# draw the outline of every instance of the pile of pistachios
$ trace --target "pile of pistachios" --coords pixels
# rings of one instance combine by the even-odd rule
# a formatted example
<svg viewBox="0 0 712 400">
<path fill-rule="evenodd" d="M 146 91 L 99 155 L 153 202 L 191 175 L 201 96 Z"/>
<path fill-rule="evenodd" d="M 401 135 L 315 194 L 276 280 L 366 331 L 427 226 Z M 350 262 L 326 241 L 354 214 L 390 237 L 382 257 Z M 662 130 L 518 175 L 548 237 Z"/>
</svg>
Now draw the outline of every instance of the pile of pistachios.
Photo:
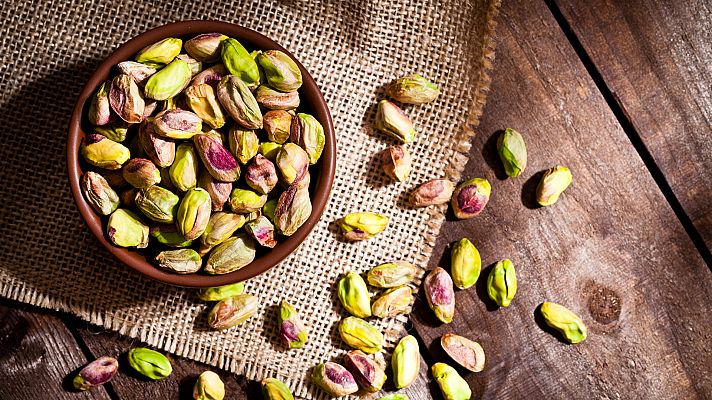
<svg viewBox="0 0 712 400">
<path fill-rule="evenodd" d="M 225 274 L 243 267 L 254 260 L 258 246 L 273 248 L 280 238 L 293 235 L 312 213 L 309 167 L 318 162 L 324 147 L 325 137 L 323 127 L 314 116 L 299 112 L 302 75 L 296 62 L 284 52 L 272 50 L 250 52 L 235 39 L 218 33 L 200 34 L 185 42 L 177 38 L 168 38 L 141 49 L 133 60 L 119 63 L 114 77 L 102 84 L 92 98 L 87 117 L 91 127 L 81 146 L 81 154 L 92 169 L 83 174 L 81 185 L 86 200 L 99 214 L 108 216 L 106 231 L 111 243 L 123 247 L 147 248 L 150 240 L 157 244 L 156 266 L 182 275 L 202 270 L 208 274 Z"/>
</svg>

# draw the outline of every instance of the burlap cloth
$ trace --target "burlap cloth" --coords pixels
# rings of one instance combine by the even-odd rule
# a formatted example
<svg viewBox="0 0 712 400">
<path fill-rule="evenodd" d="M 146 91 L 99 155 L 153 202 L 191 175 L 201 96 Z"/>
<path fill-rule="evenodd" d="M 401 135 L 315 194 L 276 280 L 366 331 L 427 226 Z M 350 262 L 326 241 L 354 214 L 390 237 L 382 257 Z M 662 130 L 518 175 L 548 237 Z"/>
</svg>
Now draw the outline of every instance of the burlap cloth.
<svg viewBox="0 0 712 400">
<path fill-rule="evenodd" d="M 489 83 L 486 75 L 493 53 L 492 37 L 499 0 L 446 0 L 430 4 L 389 0 L 360 1 L 264 0 L 252 3 L 245 1 L 76 1 L 2 1 L 0 36 L 0 171 L 2 190 L 0 237 L 0 295 L 46 308 L 67 311 L 93 323 L 126 334 L 173 353 L 210 364 L 257 379 L 270 375 L 283 379 L 300 398 L 318 398 L 321 394 L 308 384 L 307 371 L 316 364 L 339 356 L 345 349 L 337 335 L 337 324 L 344 313 L 335 297 L 334 285 L 340 275 L 349 270 L 364 271 L 379 263 L 401 258 L 425 267 L 442 221 L 444 208 L 412 209 L 404 205 L 409 191 L 417 184 L 436 176 L 458 180 Z M 326 96 L 336 126 L 338 151 L 336 177 L 330 201 L 318 226 L 297 252 L 280 265 L 247 283 L 247 291 L 260 297 L 260 312 L 242 326 L 219 333 L 206 329 L 205 321 L 208 305 L 198 300 L 192 291 L 149 281 L 118 262 L 96 242 L 80 218 L 69 191 L 64 152 L 68 121 L 76 97 L 96 65 L 121 43 L 142 32 L 165 23 L 189 19 L 214 19 L 240 24 L 266 34 L 294 53 L 312 74 Z M 415 161 L 409 182 L 394 184 L 380 171 L 376 154 L 394 142 L 373 129 L 376 101 L 383 97 L 383 84 L 409 72 L 420 72 L 441 86 L 442 96 L 432 104 L 405 108 L 417 127 L 417 140 L 409 147 Z M 338 239 L 333 221 L 354 211 L 375 211 L 391 217 L 388 229 L 374 240 L 347 244 Z M 293 303 L 309 327 L 309 341 L 302 349 L 286 351 L 278 343 L 275 309 L 282 298 Z M 378 323 L 392 345 L 402 332 L 405 317 Z"/>
</svg>

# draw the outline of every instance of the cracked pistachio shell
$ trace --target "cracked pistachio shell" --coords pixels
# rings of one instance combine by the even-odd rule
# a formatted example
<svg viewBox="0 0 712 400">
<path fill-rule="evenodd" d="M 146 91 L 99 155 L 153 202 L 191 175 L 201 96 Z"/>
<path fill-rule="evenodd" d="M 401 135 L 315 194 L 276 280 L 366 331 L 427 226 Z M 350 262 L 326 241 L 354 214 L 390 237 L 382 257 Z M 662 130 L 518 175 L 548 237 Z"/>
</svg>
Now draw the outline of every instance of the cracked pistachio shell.
<svg viewBox="0 0 712 400">
<path fill-rule="evenodd" d="M 198 166 L 199 168 L 198 157 L 195 152 L 194 147 L 189 143 L 182 143 L 177 147 L 175 159 L 169 170 L 169 174 L 172 184 L 180 191 L 186 191 L 196 186 L 197 182 Z"/>
<path fill-rule="evenodd" d="M 184 46 L 187 53 L 193 58 L 202 62 L 211 63 L 220 60 L 221 48 L 222 41 L 229 38 L 221 33 L 206 33 L 204 34 L 200 34 L 185 42 Z"/>
<path fill-rule="evenodd" d="M 115 376 L 118 371 L 119 366 L 118 362 L 114 357 L 101 357 L 93 361 L 80 370 L 73 380 L 73 386 L 78 390 L 91 390 L 108 382 Z"/>
<path fill-rule="evenodd" d="M 455 298 L 453 285 L 453 281 L 446 271 L 440 267 L 436 267 L 428 274 L 424 281 L 425 294 L 430 307 L 434 312 L 437 318 L 444 323 L 451 323 L 453 318 L 455 309 Z"/>
<path fill-rule="evenodd" d="M 483 370 L 485 365 L 485 354 L 481 345 L 464 337 L 451 333 L 443 335 L 440 340 L 443 350 L 456 362 L 463 367 L 474 372 L 479 372 Z"/>
<path fill-rule="evenodd" d="M 263 207 L 267 200 L 267 196 L 258 193 L 249 189 L 235 188 L 230 195 L 230 206 L 233 212 L 240 214 L 247 214 L 258 211 Z"/>
<path fill-rule="evenodd" d="M 119 119 L 109 124 L 95 127 L 96 133 L 100 134 L 111 140 L 118 142 L 122 142 L 126 139 L 130 125 L 124 121 Z"/>
<path fill-rule="evenodd" d="M 241 164 L 245 165 L 258 153 L 259 147 L 259 140 L 255 131 L 235 126 L 229 130 L 228 137 L 229 147 L 232 153 Z"/>
<path fill-rule="evenodd" d="M 237 161 L 227 148 L 223 146 L 219 135 L 207 134 L 194 135 L 193 140 L 196 151 L 199 155 L 207 171 L 216 179 L 223 182 L 234 182 L 240 177 L 240 167 Z"/>
<path fill-rule="evenodd" d="M 130 153 L 129 149 L 121 144 L 108 139 L 102 135 L 96 134 L 87 134 L 84 139 L 81 148 L 82 155 L 88 163 L 98 167 L 113 170 L 119 169 L 130 157 Z"/>
<path fill-rule="evenodd" d="M 202 260 L 199 254 L 194 249 L 178 249 L 176 250 L 168 250 L 160 252 L 155 258 L 157 265 L 161 268 L 179 274 L 188 274 L 198 272 L 202 265 Z"/>
<path fill-rule="evenodd" d="M 244 322 L 254 315 L 258 309 L 259 301 L 257 297 L 249 294 L 241 294 L 224 299 L 217 303 L 210 311 L 208 317 L 208 324 L 212 329 L 219 330 L 224 330 L 238 325 Z"/>
<path fill-rule="evenodd" d="M 386 375 L 384 369 L 377 363 L 360 350 L 354 350 L 347 353 L 344 358 L 344 366 L 352 375 L 359 386 L 366 391 L 372 393 L 380 391 L 386 380 Z"/>
<path fill-rule="evenodd" d="M 202 125 L 202 119 L 194 113 L 176 108 L 162 111 L 155 116 L 153 123 L 155 132 L 162 136 L 174 139 L 189 139 L 196 135 L 201 133 Z"/>
<path fill-rule="evenodd" d="M 388 218 L 379 214 L 371 212 L 360 212 L 358 213 L 352 213 L 345 216 L 341 219 L 337 221 L 337 223 L 346 239 L 354 241 L 361 240 L 367 240 L 382 232 L 388 226 Z"/>
<path fill-rule="evenodd" d="M 410 400 L 408 396 L 403 394 L 391 394 L 379 398 L 378 400 Z"/>
<path fill-rule="evenodd" d="M 308 172 L 309 162 L 309 156 L 301 147 L 293 143 L 285 143 L 279 151 L 276 160 L 276 164 L 279 171 L 281 179 L 285 184 L 290 185 L 301 180 Z"/>
<path fill-rule="evenodd" d="M 200 244 L 199 253 L 202 255 L 206 254 L 211 249 L 229 238 L 239 229 L 245 224 L 245 218 L 243 215 L 224 212 L 216 212 L 211 215 L 206 228 L 200 238 Z"/>
<path fill-rule="evenodd" d="M 415 131 L 412 122 L 402 110 L 393 103 L 387 100 L 381 100 L 378 105 L 375 128 L 405 143 L 413 142 L 415 135 Z"/>
<path fill-rule="evenodd" d="M 186 88 L 185 93 L 186 100 L 192 111 L 213 129 L 221 128 L 225 123 L 225 118 L 214 91 L 210 85 L 206 84 L 199 84 L 197 85 L 191 85 Z"/>
<path fill-rule="evenodd" d="M 144 158 L 133 158 L 126 163 L 123 167 L 123 175 L 125 180 L 130 184 L 139 189 L 147 188 L 151 186 L 159 184 L 161 179 L 160 171 L 158 169 L 153 163 L 152 161 Z"/>
<path fill-rule="evenodd" d="M 350 316 L 342 320 L 339 325 L 339 332 L 342 339 L 345 343 L 351 347 L 362 351 L 369 354 L 377 353 L 381 350 L 384 342 L 383 336 L 378 329 L 361 318 Z"/>
<path fill-rule="evenodd" d="M 412 160 L 410 154 L 404 145 L 397 145 L 387 148 L 382 154 L 382 167 L 387 176 L 397 181 L 402 182 L 406 181 L 408 178 L 412 168 Z"/>
<path fill-rule="evenodd" d="M 240 283 L 231 284 L 217 287 L 205 288 L 198 290 L 197 295 L 200 300 L 207 301 L 220 301 L 225 299 L 231 297 L 244 293 L 244 282 L 238 282 Z"/>
<path fill-rule="evenodd" d="M 455 286 L 461 289 L 466 289 L 473 286 L 477 281 L 479 277 L 481 269 L 481 258 L 479 252 L 469 239 L 464 238 L 455 243 L 451 250 L 451 274 Z"/>
<path fill-rule="evenodd" d="M 277 204 L 278 206 L 278 199 L 271 199 L 266 202 L 262 209 L 262 211 L 263 215 L 267 217 L 270 221 L 274 222 L 274 220 Z"/>
<path fill-rule="evenodd" d="M 190 240 L 187 240 L 184 236 L 179 233 L 174 223 L 169 225 L 161 225 L 150 228 L 150 235 L 160 243 L 168 247 L 177 248 L 190 247 L 194 241 Z"/>
<path fill-rule="evenodd" d="M 223 210 L 224 206 L 228 199 L 232 190 L 232 183 L 228 182 L 222 182 L 215 179 L 210 173 L 203 169 L 200 174 L 197 184 L 197 186 L 207 191 L 211 198 L 211 205 L 212 211 L 219 211 Z"/>
<path fill-rule="evenodd" d="M 109 185 L 105 178 L 97 173 L 92 171 L 88 171 L 82 176 L 81 183 L 82 192 L 87 201 L 95 211 L 102 215 L 108 215 L 118 208 L 119 204 L 119 196 Z"/>
<path fill-rule="evenodd" d="M 255 97 L 258 104 L 265 108 L 272 110 L 293 110 L 300 106 L 300 98 L 298 92 L 291 92 L 285 93 L 277 91 L 265 85 L 260 85 L 255 92 Z"/>
<path fill-rule="evenodd" d="M 506 307 L 510 305 L 511 301 L 515 295 L 517 290 L 517 284 L 516 275 L 513 263 L 509 259 L 505 259 L 498 262 L 492 269 L 488 277 L 487 286 L 488 296 L 501 307 Z"/>
<path fill-rule="evenodd" d="M 193 77 L 193 79 L 189 85 L 193 85 L 208 84 L 215 90 L 224 76 L 228 75 L 227 69 L 222 64 L 218 64 L 211 67 L 207 68 Z"/>
<path fill-rule="evenodd" d="M 148 65 L 133 61 L 124 61 L 117 64 L 117 68 L 121 74 L 124 74 L 129 76 L 135 81 L 137 85 L 144 86 L 149 77 L 156 73 L 157 69 L 149 65 Z"/>
<path fill-rule="evenodd" d="M 261 381 L 261 385 L 263 397 L 267 400 L 295 400 L 291 392 L 287 386 L 282 382 L 275 378 L 268 378 Z"/>
<path fill-rule="evenodd" d="M 249 264 L 254 260 L 256 253 L 256 248 L 254 240 L 244 233 L 238 233 L 214 248 L 210 254 L 205 269 L 208 274 L 225 274 L 239 269 Z"/>
<path fill-rule="evenodd" d="M 135 204 L 144 215 L 150 219 L 157 222 L 170 223 L 174 222 L 174 219 L 180 199 L 170 191 L 164 188 L 157 186 L 152 186 L 140 190 L 135 197 Z"/>
<path fill-rule="evenodd" d="M 389 289 L 374 300 L 371 307 L 373 316 L 380 318 L 391 318 L 401 314 L 406 314 L 408 311 L 413 300 L 412 289 L 408 285 L 395 288 Z"/>
<path fill-rule="evenodd" d="M 111 84 L 108 80 L 101 84 L 99 88 L 92 97 L 88 114 L 88 118 L 90 123 L 96 126 L 106 125 L 110 122 L 111 116 L 111 108 L 109 100 L 109 88 Z"/>
<path fill-rule="evenodd" d="M 176 143 L 171 139 L 163 137 L 155 132 L 154 128 L 153 119 L 143 121 L 139 127 L 138 134 L 140 144 L 143 150 L 150 159 L 158 166 L 163 168 L 168 167 L 173 164 L 176 154 Z"/>
<path fill-rule="evenodd" d="M 433 205 L 446 204 L 451 198 L 455 187 L 453 183 L 446 179 L 433 179 L 422 184 L 412 192 L 409 198 L 410 204 L 415 207 L 423 207 Z"/>
<path fill-rule="evenodd" d="M 486 179 L 480 178 L 473 178 L 459 185 L 453 193 L 451 203 L 455 216 L 460 219 L 467 219 L 472 218 L 480 214 L 489 201 L 491 190 L 491 185 Z"/>
<path fill-rule="evenodd" d="M 265 131 L 269 140 L 278 144 L 282 144 L 289 140 L 290 136 L 292 121 L 294 117 L 292 113 L 282 110 L 271 110 L 264 114 L 263 119 L 263 123 Z"/>
<path fill-rule="evenodd" d="M 346 276 L 339 281 L 337 293 L 340 300 L 345 309 L 351 314 L 357 317 L 366 318 L 371 316 L 371 304 L 368 289 L 364 280 L 359 274 L 350 271 Z"/>
<path fill-rule="evenodd" d="M 323 151 L 325 143 L 325 138 L 324 129 L 317 119 L 311 115 L 303 113 L 299 113 L 292 119 L 291 128 L 291 134 L 290 138 L 293 143 L 297 144 L 305 150 L 309 158 L 309 163 L 313 165 L 318 161 Z"/>
<path fill-rule="evenodd" d="M 430 102 L 434 100 L 439 96 L 440 92 L 439 88 L 434 84 L 419 74 L 409 74 L 397 80 L 386 87 L 386 94 L 393 99 L 402 103 L 411 104 L 422 104 Z"/>
<path fill-rule="evenodd" d="M 149 238 L 149 228 L 134 213 L 118 207 L 110 216 L 107 225 L 107 234 L 112 243 L 121 247 L 130 247 L 143 248 L 147 247 Z"/>
<path fill-rule="evenodd" d="M 259 72 L 258 65 L 250 54 L 236 39 L 229 38 L 222 41 L 222 45 L 221 56 L 223 63 L 231 75 L 252 88 L 256 88 L 260 83 L 259 78 Z"/>
<path fill-rule="evenodd" d="M 186 239 L 191 240 L 198 238 L 202 235 L 206 228 L 211 214 L 211 207 L 209 194 L 205 190 L 198 188 L 192 188 L 187 191 L 180 203 L 176 218 L 176 223 L 178 230 Z"/>
<path fill-rule="evenodd" d="M 470 387 L 454 368 L 444 363 L 436 363 L 431 368 L 432 374 L 439 386 L 444 398 L 447 400 L 469 400 L 472 395 Z"/>
<path fill-rule="evenodd" d="M 136 123 L 140 122 L 144 119 L 145 103 L 139 88 L 133 79 L 127 75 L 122 74 L 117 76 L 112 80 L 109 91 L 109 102 L 112 110 L 123 120 L 129 123 Z"/>
<path fill-rule="evenodd" d="M 497 148 L 499 156 L 504 166 L 506 174 L 510 177 L 515 177 L 519 176 L 526 166 L 527 162 L 527 153 L 525 143 L 521 134 L 511 128 L 506 128 L 504 132 L 499 136 L 497 143 Z"/>
<path fill-rule="evenodd" d="M 282 145 L 274 142 L 263 142 L 259 144 L 258 153 L 261 154 L 270 161 L 275 162 L 280 149 L 282 148 Z"/>
<path fill-rule="evenodd" d="M 419 374 L 421 361 L 419 347 L 417 340 L 412 335 L 407 335 L 401 339 L 394 349 L 391 361 L 391 365 L 393 372 L 394 385 L 398 390 L 409 386 L 415 381 Z"/>
<path fill-rule="evenodd" d="M 235 121 L 239 125 L 248 129 L 261 129 L 263 126 L 263 117 L 258 104 L 254 96 L 246 84 L 238 76 L 228 75 L 223 78 L 218 85 L 217 90 L 218 100 L 224 109 Z"/>
<path fill-rule="evenodd" d="M 142 375 L 154 380 L 160 380 L 169 376 L 172 372 L 172 367 L 170 362 L 166 356 L 156 351 L 146 348 L 135 348 L 130 350 L 127 357 L 130 366 Z"/>
<path fill-rule="evenodd" d="M 254 190 L 262 194 L 267 194 L 271 192 L 278 183 L 278 178 L 276 169 L 274 164 L 266 158 L 260 154 L 257 154 L 251 162 L 247 165 L 245 173 L 245 182 Z"/>
<path fill-rule="evenodd" d="M 285 190 L 279 197 L 275 211 L 274 222 L 278 232 L 285 236 L 291 236 L 305 223 L 311 214 L 312 210 L 312 205 L 307 188 L 300 188 L 296 185 L 292 185 Z"/>
<path fill-rule="evenodd" d="M 179 54 L 182 47 L 182 40 L 175 38 L 167 38 L 145 47 L 136 54 L 135 61 L 140 63 L 155 64 L 168 64 Z"/>
<path fill-rule="evenodd" d="M 556 166 L 547 170 L 544 174 L 536 190 L 536 199 L 538 204 L 542 206 L 548 206 L 556 203 L 561 194 L 568 188 L 572 181 L 572 174 L 568 168 L 561 166 Z"/>
<path fill-rule="evenodd" d="M 175 59 L 166 66 L 148 78 L 144 88 L 144 93 L 145 97 L 156 100 L 166 100 L 174 97 L 185 89 L 190 82 L 192 75 L 192 71 L 189 64 L 183 60 L 179 59 Z"/>
<path fill-rule="evenodd" d="M 267 81 L 266 84 L 275 89 L 282 92 L 292 92 L 297 90 L 302 84 L 302 77 L 300 69 L 294 60 L 284 52 L 277 50 L 267 50 L 258 54 L 256 58 L 257 63 L 262 67 Z"/>
<path fill-rule="evenodd" d="M 203 69 L 202 66 L 202 62 L 199 61 L 193 58 L 186 54 L 180 54 L 175 58 L 181 60 L 187 63 L 191 71 L 191 78 L 192 78 L 196 75 Z"/>
<path fill-rule="evenodd" d="M 264 216 L 259 216 L 258 218 L 249 222 L 245 226 L 245 231 L 259 244 L 264 247 L 273 248 L 276 246 L 277 242 L 275 238 L 275 228 L 268 218 Z"/>
<path fill-rule="evenodd" d="M 279 307 L 279 319 L 280 337 L 285 346 L 289 348 L 300 348 L 307 342 L 307 334 L 305 326 L 293 306 L 286 301 L 282 300 Z"/>
<path fill-rule="evenodd" d="M 549 302 L 545 302 L 540 306 L 540 311 L 546 324 L 559 332 L 566 341 L 572 344 L 580 343 L 587 338 L 587 329 L 580 317 L 565 307 L 556 303 Z"/>
<path fill-rule="evenodd" d="M 198 378 L 193 389 L 193 399 L 198 400 L 223 400 L 225 395 L 225 389 L 224 384 L 220 378 L 219 375 L 211 371 L 204 371 Z"/>
<path fill-rule="evenodd" d="M 316 366 L 312 372 L 312 381 L 329 395 L 333 397 L 340 397 L 349 395 L 358 391 L 358 386 L 352 374 L 341 365 L 333 362 L 326 362 Z"/>
<path fill-rule="evenodd" d="M 408 284 L 413 281 L 418 271 L 416 266 L 408 262 L 399 260 L 391 263 L 382 264 L 373 268 L 368 272 L 367 277 L 368 283 L 372 286 L 380 288 L 393 288 Z"/>
</svg>

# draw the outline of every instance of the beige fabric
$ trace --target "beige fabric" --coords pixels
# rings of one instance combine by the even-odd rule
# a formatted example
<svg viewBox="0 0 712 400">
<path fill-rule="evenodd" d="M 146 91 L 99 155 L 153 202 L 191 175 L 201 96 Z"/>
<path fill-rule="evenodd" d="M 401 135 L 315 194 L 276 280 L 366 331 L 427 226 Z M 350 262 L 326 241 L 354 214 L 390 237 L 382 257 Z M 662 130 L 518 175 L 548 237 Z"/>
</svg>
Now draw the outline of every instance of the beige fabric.
<svg viewBox="0 0 712 400">
<path fill-rule="evenodd" d="M 0 121 L 2 140 L 0 155 L 3 199 L 0 229 L 0 295 L 39 306 L 67 311 L 98 325 L 121 332 L 168 351 L 255 378 L 273 375 L 285 381 L 299 397 L 316 398 L 322 395 L 307 383 L 307 370 L 315 364 L 337 357 L 345 348 L 337 336 L 336 325 L 344 314 L 332 290 L 339 276 L 349 270 L 364 271 L 381 262 L 400 258 L 425 266 L 443 218 L 443 209 L 409 209 L 404 203 L 408 192 L 423 180 L 446 176 L 458 181 L 473 132 L 466 124 L 476 125 L 489 83 L 485 74 L 492 54 L 493 19 L 499 0 L 447 0 L 431 4 L 378 0 L 373 1 L 263 0 L 254 3 L 222 0 L 157 2 L 96 0 L 92 1 L 4 1 L 0 8 Z M 279 266 L 248 282 L 247 291 L 260 297 L 261 311 L 244 325 L 221 333 L 207 330 L 205 322 L 208 305 L 197 300 L 193 292 L 148 281 L 117 262 L 91 237 L 73 203 L 67 183 L 64 153 L 66 128 L 75 98 L 94 67 L 118 45 L 145 30 L 174 20 L 215 19 L 241 24 L 270 36 L 295 54 L 319 83 L 331 108 L 337 133 L 338 151 L 337 171 L 331 200 L 318 226 L 297 252 Z M 383 85 L 400 75 L 420 71 L 442 87 L 443 95 L 433 104 L 405 108 L 417 127 L 417 141 L 409 146 L 414 159 L 414 171 L 408 183 L 391 183 L 373 158 L 394 141 L 373 130 L 376 101 L 383 97 Z M 374 240 L 344 244 L 335 234 L 334 220 L 354 211 L 376 211 L 391 217 L 388 229 Z M 283 297 L 293 304 L 308 324 L 310 341 L 303 349 L 286 351 L 278 344 L 275 309 Z M 401 333 L 405 317 L 378 323 L 392 343 Z"/>
</svg>

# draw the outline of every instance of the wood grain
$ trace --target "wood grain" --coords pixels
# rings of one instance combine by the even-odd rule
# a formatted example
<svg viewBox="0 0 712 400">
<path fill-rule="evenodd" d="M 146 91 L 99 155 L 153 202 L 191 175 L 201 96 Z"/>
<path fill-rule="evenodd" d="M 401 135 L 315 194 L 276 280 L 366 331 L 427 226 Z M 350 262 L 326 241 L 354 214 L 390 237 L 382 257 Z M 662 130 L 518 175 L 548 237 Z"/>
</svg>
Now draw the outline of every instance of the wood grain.
<svg viewBox="0 0 712 400">
<path fill-rule="evenodd" d="M 487 353 L 487 367 L 482 373 L 465 375 L 477 399 L 553 399 L 576 398 L 678 399 L 707 398 L 712 394 L 712 377 L 708 372 L 712 357 L 709 347 L 712 318 L 712 276 L 610 109 L 551 14 L 542 2 L 504 2 L 497 29 L 498 43 L 492 88 L 463 178 L 483 175 L 494 184 L 490 203 L 480 217 L 465 221 L 448 221 L 443 225 L 431 266 L 449 267 L 447 245 L 465 236 L 471 238 L 482 254 L 484 269 L 475 289 L 457 292 L 457 313 L 452 325 L 438 325 L 421 296 L 412 320 L 436 361 L 448 360 L 439 347 L 438 337 L 447 332 L 457 332 L 480 342 Z M 544 301 L 559 302 L 579 314 L 589 327 L 589 339 L 580 345 L 566 345 L 542 327 L 535 310 Z M 508 126 L 520 131 L 527 142 L 530 163 L 521 177 L 505 179 L 494 148 L 498 133 Z M 485 281 L 493 262 L 509 257 L 517 267 L 519 290 L 510 308 L 498 309 L 485 297 Z M 556 164 L 569 166 L 575 181 L 556 205 L 545 208 L 532 207 L 532 195 L 542 171 Z"/>
<path fill-rule="evenodd" d="M 620 1 L 612 0 L 555 0 L 559 8 L 628 118 L 670 185 L 675 195 L 708 247 L 712 249 L 712 204 L 709 200 L 709 190 L 712 186 L 712 92 L 712 3 L 705 0 L 676 1 L 672 0 L 645 1 L 641 0 Z"/>
</svg>

